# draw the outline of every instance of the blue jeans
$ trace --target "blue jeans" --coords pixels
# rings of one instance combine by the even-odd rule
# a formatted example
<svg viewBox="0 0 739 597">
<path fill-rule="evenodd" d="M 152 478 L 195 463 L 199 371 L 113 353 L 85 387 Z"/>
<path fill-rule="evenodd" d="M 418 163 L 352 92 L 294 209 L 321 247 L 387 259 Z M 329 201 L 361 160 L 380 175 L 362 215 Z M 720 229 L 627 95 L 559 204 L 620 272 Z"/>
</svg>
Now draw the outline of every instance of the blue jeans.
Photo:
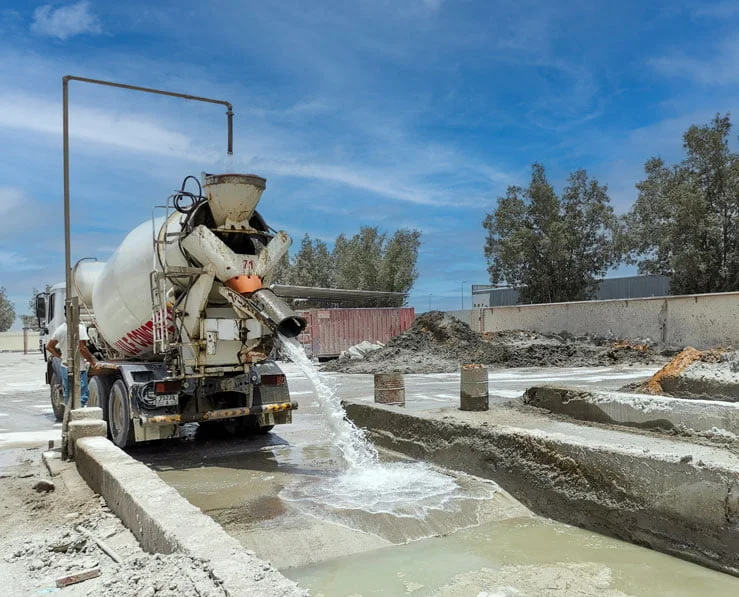
<svg viewBox="0 0 739 597">
<path fill-rule="evenodd" d="M 86 370 L 82 370 L 80 373 L 81 391 L 81 406 L 84 407 L 87 405 L 89 395 L 88 390 L 88 374 Z M 60 365 L 61 376 L 64 390 L 65 405 L 69 398 L 69 390 L 68 369 L 65 365 L 61 364 Z"/>
</svg>

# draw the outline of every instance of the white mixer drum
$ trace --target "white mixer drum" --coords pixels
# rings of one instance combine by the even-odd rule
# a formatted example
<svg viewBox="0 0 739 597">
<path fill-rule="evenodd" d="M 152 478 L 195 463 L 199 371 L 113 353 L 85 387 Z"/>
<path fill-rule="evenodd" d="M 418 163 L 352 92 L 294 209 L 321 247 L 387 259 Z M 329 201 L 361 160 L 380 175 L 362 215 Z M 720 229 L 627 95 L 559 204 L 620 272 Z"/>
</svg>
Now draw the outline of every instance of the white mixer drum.
<svg viewBox="0 0 739 597">
<path fill-rule="evenodd" d="M 153 353 L 153 331 L 150 274 L 155 266 L 154 256 L 152 222 L 145 222 L 130 232 L 110 259 L 106 263 L 93 288 L 92 299 L 98 331 L 103 338 L 123 354 L 133 357 L 144 357 Z M 177 232 L 179 228 L 179 213 L 170 217 L 169 232 Z M 163 217 L 155 221 L 157 236 L 164 221 Z M 157 262 L 156 269 L 161 270 Z M 182 265 L 186 264 L 182 258 Z"/>
</svg>

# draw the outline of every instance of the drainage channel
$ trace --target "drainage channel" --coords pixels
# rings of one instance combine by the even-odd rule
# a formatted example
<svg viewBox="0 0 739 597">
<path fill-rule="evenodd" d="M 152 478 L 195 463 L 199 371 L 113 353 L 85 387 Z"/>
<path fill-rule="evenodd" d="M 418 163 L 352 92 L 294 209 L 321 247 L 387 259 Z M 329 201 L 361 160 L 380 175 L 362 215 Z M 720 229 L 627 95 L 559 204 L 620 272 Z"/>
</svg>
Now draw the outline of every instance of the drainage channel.
<svg viewBox="0 0 739 597">
<path fill-rule="evenodd" d="M 312 399 L 310 381 L 287 366 L 292 398 L 301 402 L 292 425 L 279 426 L 267 436 L 234 440 L 194 440 L 146 447 L 131 454 L 152 467 L 165 481 L 222 525 L 229 534 L 316 595 L 397 595 L 432 596 L 471 595 L 692 595 L 709 590 L 714 596 L 738 594 L 739 579 L 642 548 L 535 516 L 492 482 L 451 471 L 437 471 L 423 465 L 397 470 L 414 471 L 411 485 L 423 484 L 426 502 L 385 495 L 358 497 L 336 483 L 344 463 L 326 431 L 325 419 Z M 397 461 L 393 455 L 381 454 L 381 460 L 392 468 Z M 351 382 L 343 377 L 342 392 Z"/>
</svg>

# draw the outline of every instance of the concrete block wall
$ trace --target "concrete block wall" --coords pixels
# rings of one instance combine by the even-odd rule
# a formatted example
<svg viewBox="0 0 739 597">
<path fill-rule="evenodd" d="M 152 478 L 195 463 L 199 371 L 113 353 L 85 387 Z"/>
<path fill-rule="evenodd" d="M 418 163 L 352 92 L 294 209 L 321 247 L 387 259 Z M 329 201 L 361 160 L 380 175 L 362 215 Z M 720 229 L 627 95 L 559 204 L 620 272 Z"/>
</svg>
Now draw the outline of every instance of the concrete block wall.
<svg viewBox="0 0 739 597">
<path fill-rule="evenodd" d="M 739 347 L 739 292 L 650 298 L 510 306 L 449 312 L 480 332 L 491 332 L 516 329 L 525 329 L 546 333 L 592 334 L 597 336 L 636 340 L 649 340 L 675 347 L 692 346 L 701 349 L 716 347 Z"/>
<path fill-rule="evenodd" d="M 7 332 L 0 332 L 0 351 L 24 351 L 24 346 L 23 331 L 11 331 Z M 29 350 L 37 350 L 38 344 L 38 332 L 29 331 L 28 341 L 29 345 Z"/>
</svg>

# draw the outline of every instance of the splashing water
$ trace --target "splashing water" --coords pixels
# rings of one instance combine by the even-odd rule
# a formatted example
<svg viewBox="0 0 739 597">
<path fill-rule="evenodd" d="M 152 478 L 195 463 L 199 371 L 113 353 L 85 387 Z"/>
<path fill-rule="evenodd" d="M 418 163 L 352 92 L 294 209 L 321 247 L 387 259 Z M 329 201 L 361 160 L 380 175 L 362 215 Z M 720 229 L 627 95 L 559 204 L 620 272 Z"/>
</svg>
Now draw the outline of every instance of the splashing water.
<svg viewBox="0 0 739 597">
<path fill-rule="evenodd" d="M 454 478 L 435 471 L 426 463 L 380 462 L 377 451 L 367 439 L 363 431 L 348 420 L 337 392 L 316 369 L 297 340 L 279 337 L 288 356 L 303 372 L 313 385 L 318 402 L 332 436 L 331 441 L 341 452 L 348 466 L 347 470 L 333 478 L 313 479 L 286 487 L 279 497 L 302 505 L 305 511 L 315 516 L 341 522 L 340 513 L 360 511 L 374 515 L 389 515 L 400 518 L 423 519 L 432 512 L 457 510 L 462 501 L 488 499 L 496 490 L 488 486 L 476 491 L 462 489 Z"/>
<path fill-rule="evenodd" d="M 290 359 L 297 364 L 312 384 L 320 407 L 326 417 L 326 422 L 332 434 L 334 442 L 341 452 L 350 469 L 366 467 L 377 463 L 378 459 L 377 451 L 366 438 L 364 432 L 358 428 L 347 418 L 336 389 L 325 381 L 308 358 L 303 348 L 296 338 L 287 338 L 280 335 L 280 340 Z"/>
</svg>

